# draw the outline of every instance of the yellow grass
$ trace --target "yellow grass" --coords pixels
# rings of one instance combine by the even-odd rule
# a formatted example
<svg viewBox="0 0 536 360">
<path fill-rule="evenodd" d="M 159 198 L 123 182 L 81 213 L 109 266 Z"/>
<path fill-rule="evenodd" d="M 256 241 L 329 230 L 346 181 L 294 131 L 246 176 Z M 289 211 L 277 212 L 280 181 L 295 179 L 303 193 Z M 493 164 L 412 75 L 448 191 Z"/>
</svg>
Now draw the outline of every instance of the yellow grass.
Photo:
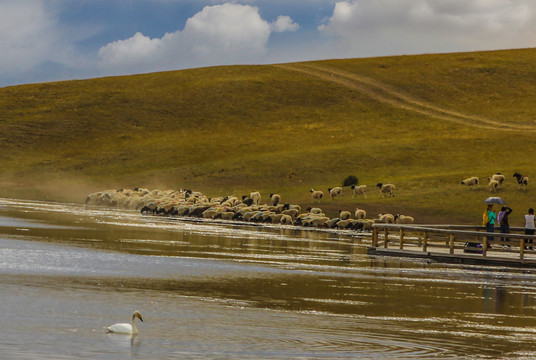
<svg viewBox="0 0 536 360">
<path fill-rule="evenodd" d="M 3 145 L 0 161 L 0 196 L 39 198 L 82 202 L 88 192 L 118 187 L 191 188 L 210 195 L 245 194 L 258 189 L 266 199 L 270 192 L 280 192 L 284 201 L 310 205 L 309 188 L 321 189 L 341 185 L 346 176 L 353 175 L 369 187 L 368 199 L 352 199 L 348 187 L 340 200 L 324 199 L 320 205 L 333 217 L 339 209 L 366 208 L 372 216 L 382 211 L 416 216 L 419 222 L 478 223 L 483 207 L 482 201 L 490 194 L 486 187 L 487 177 L 498 171 L 506 175 L 506 183 L 497 195 L 507 199 L 514 212 L 511 216 L 514 225 L 521 225 L 522 216 L 528 208 L 536 206 L 535 138 L 536 132 L 536 49 L 338 60 L 259 66 L 227 66 L 130 76 L 7 87 L 0 89 L 0 141 Z M 377 182 L 394 183 L 397 187 L 396 198 L 381 199 L 375 186 Z M 534 179 L 526 192 L 519 191 L 511 174 L 517 171 Z M 464 187 L 459 183 L 468 176 L 479 176 L 483 184 L 477 190 Z"/>
</svg>

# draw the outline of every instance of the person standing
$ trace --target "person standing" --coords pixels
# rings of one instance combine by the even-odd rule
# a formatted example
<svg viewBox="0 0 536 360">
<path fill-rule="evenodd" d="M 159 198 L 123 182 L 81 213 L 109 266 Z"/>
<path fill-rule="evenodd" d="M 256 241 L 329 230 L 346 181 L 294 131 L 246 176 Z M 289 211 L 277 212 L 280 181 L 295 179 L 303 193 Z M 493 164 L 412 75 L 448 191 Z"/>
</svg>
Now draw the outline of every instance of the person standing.
<svg viewBox="0 0 536 360">
<path fill-rule="evenodd" d="M 500 227 L 500 232 L 504 234 L 510 233 L 509 232 L 510 228 L 509 224 L 509 220 L 508 216 L 512 213 L 512 209 L 506 206 L 503 206 L 497 216 L 497 221 Z M 509 242 L 510 240 L 509 238 L 501 237 L 501 241 L 504 242 L 504 241 Z M 510 247 L 509 243 L 506 247 Z"/>
<path fill-rule="evenodd" d="M 493 204 L 489 204 L 486 209 L 485 216 L 487 215 L 487 221 L 485 222 L 486 232 L 494 232 L 495 230 L 494 231 L 495 224 L 497 217 L 496 213 L 493 210 Z M 486 237 L 488 238 L 489 247 L 491 247 L 491 243 L 495 237 L 491 236 Z"/>
<path fill-rule="evenodd" d="M 525 222 L 526 220 L 525 229 L 525 234 L 528 235 L 534 235 L 535 233 L 535 225 L 534 223 L 535 217 L 533 208 L 529 208 L 528 212 L 529 213 L 525 215 Z M 526 243 L 532 244 L 528 247 L 531 251 L 533 249 L 532 242 L 533 244 L 533 239 L 526 239 Z M 525 249 L 527 249 L 527 246 L 525 246 Z"/>
</svg>

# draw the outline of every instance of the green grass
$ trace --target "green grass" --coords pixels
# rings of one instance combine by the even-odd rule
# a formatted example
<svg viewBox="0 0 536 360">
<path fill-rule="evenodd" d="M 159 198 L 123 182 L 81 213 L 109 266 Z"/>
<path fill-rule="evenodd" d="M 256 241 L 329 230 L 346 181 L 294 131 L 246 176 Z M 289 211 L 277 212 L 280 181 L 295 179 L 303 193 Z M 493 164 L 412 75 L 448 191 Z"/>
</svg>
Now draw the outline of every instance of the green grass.
<svg viewBox="0 0 536 360">
<path fill-rule="evenodd" d="M 522 214 L 534 203 L 536 190 L 519 191 L 511 175 L 517 171 L 535 179 L 534 138 L 536 131 L 536 49 L 519 50 L 321 61 L 283 65 L 217 67 L 129 76 L 6 87 L 0 89 L 0 143 L 4 145 L 0 157 L 0 196 L 36 198 L 81 202 L 89 192 L 118 187 L 191 188 L 212 195 L 243 194 L 259 189 L 265 198 L 272 192 L 279 192 L 285 201 L 310 205 L 309 188 L 324 190 L 341 184 L 346 176 L 354 175 L 370 187 L 368 199 L 352 199 L 348 188 L 343 198 L 333 201 L 326 199 L 320 204 L 331 216 L 341 209 L 365 208 L 373 215 L 382 212 L 402 213 L 416 217 L 419 222 L 478 223 L 483 207 L 481 201 L 490 195 L 484 184 L 476 191 L 459 185 L 466 176 L 479 176 L 483 183 L 495 172 L 506 174 L 506 184 L 497 194 L 507 199 L 514 212 L 511 217 L 515 225 L 521 225 Z M 377 182 L 396 183 L 397 197 L 381 200 L 375 186 Z M 358 81 L 355 77 L 372 80 L 386 87 L 381 89 Z"/>
</svg>

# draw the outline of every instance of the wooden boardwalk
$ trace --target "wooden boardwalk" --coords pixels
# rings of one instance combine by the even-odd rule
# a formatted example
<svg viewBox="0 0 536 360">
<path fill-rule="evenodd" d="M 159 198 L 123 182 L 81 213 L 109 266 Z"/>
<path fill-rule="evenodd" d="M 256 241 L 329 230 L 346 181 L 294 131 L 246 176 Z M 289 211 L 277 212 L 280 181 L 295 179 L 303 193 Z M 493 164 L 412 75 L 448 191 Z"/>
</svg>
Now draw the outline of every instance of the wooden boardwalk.
<svg viewBox="0 0 536 360">
<path fill-rule="evenodd" d="M 485 228 L 477 226 L 453 225 L 412 225 L 390 224 L 374 224 L 372 238 L 372 246 L 368 247 L 367 253 L 371 255 L 406 257 L 427 259 L 439 262 L 465 264 L 477 264 L 481 265 L 536 268 L 536 250 L 531 250 L 532 244 L 528 241 L 533 241 L 536 247 L 536 236 L 524 235 L 524 228 L 511 228 L 510 234 L 502 234 L 498 232 L 490 233 L 486 232 Z"/>
</svg>

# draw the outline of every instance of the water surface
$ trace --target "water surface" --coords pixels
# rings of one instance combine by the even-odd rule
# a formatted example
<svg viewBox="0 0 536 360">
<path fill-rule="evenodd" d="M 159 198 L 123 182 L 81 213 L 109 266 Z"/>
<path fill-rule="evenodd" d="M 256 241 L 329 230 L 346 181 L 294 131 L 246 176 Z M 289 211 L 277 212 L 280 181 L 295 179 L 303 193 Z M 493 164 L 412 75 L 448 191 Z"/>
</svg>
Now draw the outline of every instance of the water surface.
<svg viewBox="0 0 536 360">
<path fill-rule="evenodd" d="M 464 358 L 536 358 L 536 301 L 536 275 L 530 271 L 493 267 L 436 264 L 424 261 L 366 256 L 368 236 L 354 232 L 298 231 L 290 227 L 238 225 L 147 216 L 132 212 L 70 204 L 0 199 L 0 300 L 2 304 L 2 326 L 0 330 L 0 359 L 284 359 L 385 358 L 393 359 Z M 129 322 L 133 310 L 140 310 L 145 321 L 137 324 L 141 334 L 135 337 L 106 334 L 103 328 L 116 322 Z"/>
</svg>

